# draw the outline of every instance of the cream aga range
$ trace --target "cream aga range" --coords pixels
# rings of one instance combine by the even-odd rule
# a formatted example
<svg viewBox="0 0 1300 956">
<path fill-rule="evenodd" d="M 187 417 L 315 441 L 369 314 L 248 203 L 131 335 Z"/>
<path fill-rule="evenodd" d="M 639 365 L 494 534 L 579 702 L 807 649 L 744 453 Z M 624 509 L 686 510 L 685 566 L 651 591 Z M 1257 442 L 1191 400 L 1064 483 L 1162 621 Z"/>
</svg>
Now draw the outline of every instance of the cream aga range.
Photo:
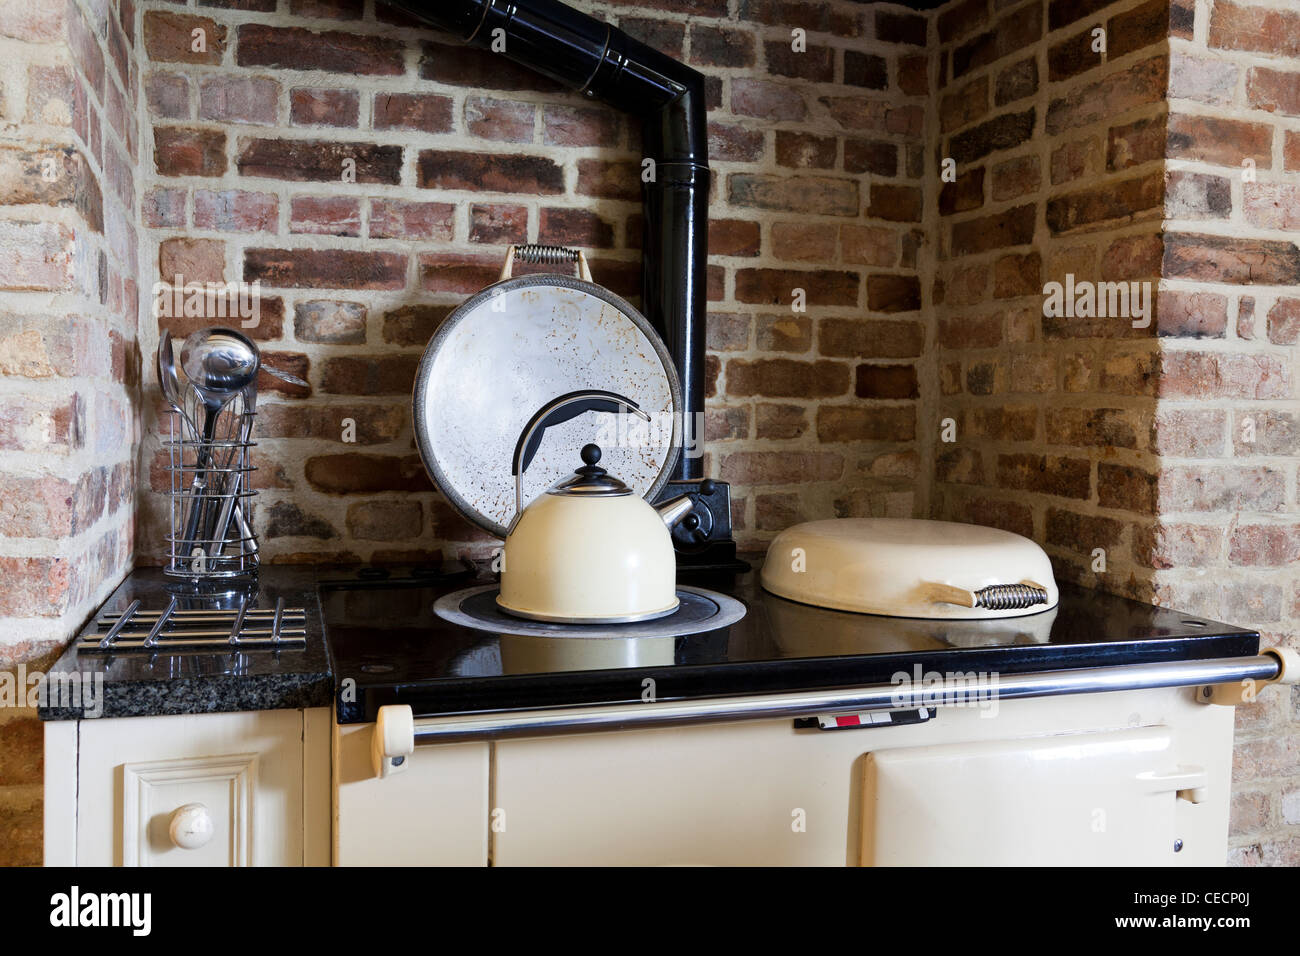
<svg viewBox="0 0 1300 956">
<path fill-rule="evenodd" d="M 336 864 L 649 864 L 796 865 L 1101 864 L 1220 865 L 1226 853 L 1233 715 L 1264 684 L 1300 673 L 1289 654 L 1260 651 L 1256 632 L 1063 585 L 1056 606 L 1019 616 L 969 620 L 886 617 L 804 605 L 761 589 L 758 572 L 682 572 L 678 588 L 701 594 L 700 627 L 736 601 L 745 613 L 721 627 L 657 636 L 550 637 L 495 613 L 477 594 L 492 592 L 492 578 L 456 568 L 417 576 L 351 575 L 321 584 L 321 608 L 338 691 L 334 732 L 334 857 Z"/>
</svg>

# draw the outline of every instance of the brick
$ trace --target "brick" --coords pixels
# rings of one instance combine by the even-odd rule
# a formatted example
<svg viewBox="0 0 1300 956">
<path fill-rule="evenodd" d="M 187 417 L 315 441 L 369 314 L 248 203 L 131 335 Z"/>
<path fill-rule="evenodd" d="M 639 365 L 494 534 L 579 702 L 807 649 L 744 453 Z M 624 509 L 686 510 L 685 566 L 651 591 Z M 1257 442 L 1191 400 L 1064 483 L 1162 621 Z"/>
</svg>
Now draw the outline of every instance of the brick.
<svg viewBox="0 0 1300 956">
<path fill-rule="evenodd" d="M 1290 395 L 1290 375 L 1288 367 L 1272 356 L 1260 354 L 1220 354 L 1204 352 L 1169 352 L 1163 356 L 1163 374 L 1160 381 L 1160 398 L 1214 398 L 1279 399 Z"/>
<path fill-rule="evenodd" d="M 844 262 L 877 266 L 895 266 L 899 259 L 899 243 L 898 234 L 890 228 L 871 226 L 841 225 L 840 230 L 841 255 Z"/>
<path fill-rule="evenodd" d="M 227 28 L 206 17 L 192 16 L 151 10 L 145 12 L 143 19 L 143 35 L 147 54 L 153 61 L 216 64 L 221 62 L 226 45 Z M 195 30 L 202 31 L 197 36 Z"/>
<path fill-rule="evenodd" d="M 816 215 L 857 216 L 859 200 L 857 183 L 852 180 L 805 176 L 778 176 L 743 174 L 731 174 L 727 181 L 729 202 L 733 205 L 777 210 L 794 211 Z"/>
<path fill-rule="evenodd" d="M 870 311 L 892 313 L 914 311 L 921 307 L 920 280 L 915 276 L 884 274 L 872 274 L 867 281 L 867 304 Z"/>
<path fill-rule="evenodd" d="M 470 226 L 469 238 L 471 242 L 494 244 L 523 243 L 527 241 L 528 211 L 526 206 L 511 204 L 474 203 L 469 208 Z"/>
<path fill-rule="evenodd" d="M 1295 414 L 1281 411 L 1264 410 L 1256 412 L 1241 412 L 1236 417 L 1236 422 L 1232 431 L 1234 454 L 1240 456 L 1256 455 L 1279 456 L 1294 456 L 1300 448 L 1300 422 Z"/>
<path fill-rule="evenodd" d="M 755 504 L 756 512 L 756 528 L 761 531 L 779 531 L 793 524 L 806 520 L 805 513 L 798 495 L 794 494 L 768 494 L 757 496 Z"/>
<path fill-rule="evenodd" d="M 958 212 L 968 211 L 980 208 L 984 202 L 985 168 L 981 166 L 969 169 L 957 176 L 955 180 L 944 183 L 939 192 L 939 211 L 941 215 L 951 215 Z"/>
<path fill-rule="evenodd" d="M 1028 244 L 1032 241 L 1035 223 L 1035 207 L 1030 203 L 992 215 L 969 220 L 955 224 L 952 228 L 951 252 L 956 255 L 972 254 L 1009 246 Z"/>
<path fill-rule="evenodd" d="M 584 209 L 545 207 L 541 210 L 538 233 L 539 237 L 547 243 L 588 248 L 612 248 L 614 244 L 614 230 L 610 223 L 594 212 Z M 728 221 L 715 220 L 709 224 L 710 254 L 739 255 L 757 255 L 757 223 L 743 224 L 752 227 L 753 252 L 717 252 L 714 247 L 715 237 L 735 232 L 728 229 Z M 740 221 L 729 221 L 740 226 Z"/>
<path fill-rule="evenodd" d="M 807 113 L 807 106 L 801 94 L 785 85 L 761 79 L 736 78 L 731 81 L 731 109 L 734 114 L 755 117 L 771 121 L 801 121 Z"/>
<path fill-rule="evenodd" d="M 1253 159 L 1259 169 L 1271 168 L 1272 127 L 1266 124 L 1221 118 L 1174 113 L 1168 117 L 1168 154 L 1170 158 L 1191 160 L 1240 168 L 1243 159 Z"/>
<path fill-rule="evenodd" d="M 180 342 L 195 331 L 214 325 L 229 325 L 231 316 L 238 314 L 239 303 L 228 294 L 222 293 L 203 297 L 196 315 L 191 309 L 182 310 L 191 314 L 160 316 L 157 321 L 158 329 L 168 329 L 175 341 Z M 256 325 L 244 328 L 241 319 L 240 330 L 251 339 L 265 342 L 279 340 L 283 335 L 284 303 L 280 297 L 261 294 L 256 300 Z M 270 355 L 263 351 L 263 363 L 297 374 L 294 369 L 272 362 Z M 259 373 L 258 389 L 266 388 Z M 165 295 L 171 290 L 169 286 L 160 291 Z M 269 377 L 270 382 L 280 381 Z"/>
<path fill-rule="evenodd" d="M 0 614 L 12 617 L 41 618 L 57 617 L 68 607 L 70 594 L 75 585 L 75 572 L 70 561 L 64 558 L 38 557 L 0 557 L 0 571 L 8 585 L 0 595 Z"/>
<path fill-rule="evenodd" d="M 752 322 L 750 315 L 735 313 L 722 313 L 710 311 L 707 321 L 706 346 L 709 351 L 719 352 L 747 350 L 750 346 L 750 333 Z"/>
<path fill-rule="evenodd" d="M 1003 58 L 1019 53 L 1033 46 L 1042 37 L 1042 6 L 1035 0 L 1012 11 L 1000 19 L 992 29 L 976 36 L 956 47 L 952 53 L 952 75 L 956 78 Z"/>
<path fill-rule="evenodd" d="M 870 185 L 867 215 L 871 218 L 902 222 L 920 222 L 922 214 L 922 194 L 920 189 L 908 186 L 874 183 Z"/>
<path fill-rule="evenodd" d="M 1175 170 L 1166 173 L 1165 196 L 1165 215 L 1172 219 L 1221 219 L 1229 217 L 1232 210 L 1230 180 L 1225 177 L 1206 174 Z"/>
<path fill-rule="evenodd" d="M 359 93 L 354 90 L 306 87 L 292 89 L 290 95 L 290 122 L 297 126 L 357 127 L 359 122 Z"/>
<path fill-rule="evenodd" d="M 1212 10 L 1209 31 L 1209 46 L 1218 48 L 1259 52 L 1293 58 L 1300 57 L 1300 13 L 1276 9 L 1231 3 L 1226 0 L 1219 0 Z"/>
<path fill-rule="evenodd" d="M 1031 155 L 1005 161 L 994 166 L 992 170 L 992 198 L 996 201 L 1003 201 L 1013 199 L 1036 192 L 1040 188 L 1042 181 L 1040 159 Z"/>
<path fill-rule="evenodd" d="M 1094 136 L 1063 143 L 1052 151 L 1050 158 L 1050 171 L 1052 184 L 1056 185 L 1091 176 L 1101 171 L 1102 160 L 1101 149 L 1098 141 Z"/>
<path fill-rule="evenodd" d="M 943 450 L 937 454 L 935 461 L 935 478 L 938 482 L 953 484 L 983 484 L 985 480 L 983 458 L 978 450 L 958 447 Z"/>
<path fill-rule="evenodd" d="M 322 344 L 365 344 L 367 309 L 362 303 L 327 300 L 312 300 L 296 303 L 294 311 L 294 334 L 299 341 Z"/>
<path fill-rule="evenodd" d="M 1101 53 L 1093 50 L 1094 39 L 1090 28 L 1050 46 L 1047 53 L 1048 77 L 1051 82 L 1059 82 L 1079 75 L 1098 66 L 1103 62 Z"/>
<path fill-rule="evenodd" d="M 1002 342 L 1002 323 L 999 315 L 978 316 L 948 315 L 940 319 L 937 335 L 937 342 L 941 348 L 965 350 L 998 347 Z"/>
<path fill-rule="evenodd" d="M 898 88 L 910 96 L 923 96 L 930 92 L 930 58 L 922 56 L 900 56 L 898 60 Z"/>
<path fill-rule="evenodd" d="M 145 91 L 150 113 L 154 116 L 167 119 L 190 119 L 189 91 L 190 87 L 188 78 L 183 75 L 167 73 L 151 72 L 145 80 Z"/>
<path fill-rule="evenodd" d="M 864 359 L 895 359 L 920 357 L 925 344 L 924 326 L 920 322 L 902 320 L 850 319 L 822 319 L 818 327 L 818 348 L 822 356 Z"/>
<path fill-rule="evenodd" d="M 776 158 L 779 165 L 794 168 L 831 169 L 835 166 L 837 151 L 837 139 L 832 136 L 819 136 L 814 134 L 783 130 L 777 130 L 775 136 Z"/>
<path fill-rule="evenodd" d="M 453 236 L 456 206 L 450 203 L 418 202 L 372 199 L 370 211 L 369 234 L 373 238 L 411 239 L 450 241 Z"/>
<path fill-rule="evenodd" d="M 847 173 L 860 173 L 867 172 L 892 177 L 898 173 L 898 148 L 896 144 L 885 141 L 856 138 L 846 138 L 844 142 L 844 168 Z M 778 132 L 778 144 L 782 133 Z"/>
<path fill-rule="evenodd" d="M 876 10 L 875 15 L 875 35 L 878 40 L 888 43 L 918 46 L 925 46 L 927 41 L 928 20 L 921 15 L 882 10 Z"/>
<path fill-rule="evenodd" d="M 400 395 L 409 394 L 414 384 L 419 358 L 413 355 L 385 355 L 370 357 L 358 357 L 348 356 L 328 359 L 324 362 L 321 383 L 322 392 L 334 394 L 361 395 Z"/>
<path fill-rule="evenodd" d="M 1087 460 L 1053 455 L 1017 454 L 1000 454 L 997 459 L 997 481 L 1000 486 L 1017 490 L 1038 492 L 1063 497 L 1086 499 L 1090 492 L 1090 464 Z"/>
<path fill-rule="evenodd" d="M 895 400 L 911 400 L 919 397 L 919 389 L 915 365 L 879 365 L 859 364 L 855 372 L 855 395 L 860 398 Z"/>
<path fill-rule="evenodd" d="M 177 237 L 165 240 L 159 244 L 159 278 L 166 282 L 174 283 L 177 276 L 181 277 L 180 285 L 196 282 L 223 282 L 225 269 L 225 243 L 218 240 Z"/>
<path fill-rule="evenodd" d="M 941 131 L 945 133 L 970 124 L 986 115 L 989 110 L 989 77 L 984 75 L 957 88 L 939 98 L 939 115 Z"/>
<path fill-rule="evenodd" d="M 314 18 L 349 20 L 360 20 L 364 12 L 364 0 L 290 0 L 289 12 L 295 16 Z M 275 9 L 273 3 L 271 9 Z"/>
<path fill-rule="evenodd" d="M 423 527 L 422 505 L 419 501 L 400 500 L 396 501 L 366 501 L 349 504 L 346 515 L 346 528 L 350 537 L 361 540 L 395 541 L 419 537 Z"/>
<path fill-rule="evenodd" d="M 763 131 L 740 126 L 711 122 L 708 127 L 709 147 L 709 159 L 723 161 L 750 162 L 760 159 L 764 152 L 766 139 Z"/>
<path fill-rule="evenodd" d="M 690 63 L 708 67 L 752 67 L 756 58 L 756 49 L 753 35 L 744 30 L 727 27 L 708 25 L 697 22 L 690 26 L 691 44 Z"/>
<path fill-rule="evenodd" d="M 996 527 L 1032 538 L 1034 534 L 1032 513 L 1028 507 L 1020 504 L 983 498 L 975 498 L 966 502 L 963 511 L 964 519 L 970 522 Z"/>
<path fill-rule="evenodd" d="M 303 28 L 286 28 L 250 23 L 238 27 L 237 63 L 241 66 L 268 66 L 299 70 L 313 70 L 354 75 L 399 76 L 405 71 L 402 41 L 379 36 L 337 31 L 314 32 Z"/>
<path fill-rule="evenodd" d="M 607 108 L 588 108 L 553 105 L 544 105 L 542 109 L 542 141 L 547 145 L 570 146 L 609 146 L 618 142 L 622 133 L 622 121 L 619 114 Z"/>
<path fill-rule="evenodd" d="M 775 223 L 771 229 L 771 253 L 780 259 L 824 262 L 834 260 L 837 235 L 837 228 L 830 224 Z"/>
<path fill-rule="evenodd" d="M 481 90 L 522 91 L 547 93 L 563 91 L 564 87 L 531 69 L 516 63 L 501 54 L 460 43 L 444 43 L 422 42 L 421 47 L 422 55 L 419 66 L 420 78 L 441 84 Z"/>
<path fill-rule="evenodd" d="M 1239 69 L 1236 65 L 1226 60 L 1196 57 L 1174 51 L 1170 56 L 1169 77 L 1169 98 L 1193 100 L 1211 105 L 1227 106 L 1233 102 L 1238 83 Z"/>
<path fill-rule="evenodd" d="M 271 287 L 399 290 L 405 286 L 406 256 L 398 253 L 339 250 L 251 248 L 245 251 L 244 276 L 245 281 L 259 280 Z"/>
<path fill-rule="evenodd" d="M 1121 170 L 1144 163 L 1164 159 L 1166 139 L 1165 116 L 1158 116 L 1139 120 L 1109 129 L 1107 145 L 1107 170 Z"/>
<path fill-rule="evenodd" d="M 999 107 L 1037 93 L 1039 82 L 1038 66 L 1036 58 L 1030 57 L 1002 69 L 998 72 L 994 88 L 994 104 Z"/>
<path fill-rule="evenodd" d="M 200 86 L 199 119 L 225 122 L 270 125 L 276 122 L 280 85 L 274 80 L 256 77 L 228 76 L 205 77 Z"/>
<path fill-rule="evenodd" d="M 1036 251 L 1022 255 L 1013 254 L 1000 257 L 994 264 L 994 297 L 999 299 L 1030 295 L 1042 295 L 1042 265 L 1040 256 Z"/>
<path fill-rule="evenodd" d="M 374 96 L 373 109 L 373 125 L 376 130 L 393 129 L 408 129 L 434 133 L 451 131 L 453 126 L 451 97 L 436 95 L 396 93 L 379 93 Z M 490 131 L 491 121 L 472 110 L 468 102 L 466 108 L 467 123 L 482 119 L 481 131 L 470 128 L 477 136 Z M 531 139 L 531 124 L 527 136 Z"/>
<path fill-rule="evenodd" d="M 945 44 L 958 39 L 987 23 L 989 0 L 963 0 L 947 7 L 938 16 L 936 21 L 940 42 Z"/>
<path fill-rule="evenodd" d="M 213 130 L 182 127 L 154 127 L 154 158 L 156 171 L 163 176 L 219 176 L 225 173 L 227 166 L 225 151 L 226 137 L 224 132 Z"/>
<path fill-rule="evenodd" d="M 843 475 L 844 462 L 840 454 L 828 451 L 778 452 L 759 452 L 747 451 L 728 454 L 722 457 L 719 469 L 719 479 L 738 485 L 771 484 L 802 484 L 808 481 L 835 481 Z"/>
<path fill-rule="evenodd" d="M 749 434 L 750 409 L 746 406 L 716 406 L 706 410 L 705 433 L 707 442 L 730 441 L 747 438 Z"/>
<path fill-rule="evenodd" d="M 1164 274 L 1169 277 L 1240 284 L 1293 285 L 1300 283 L 1300 250 L 1291 242 L 1170 232 L 1165 237 Z"/>
<path fill-rule="evenodd" d="M 264 516 L 262 534 L 271 539 L 291 537 L 303 537 L 324 540 L 338 537 L 339 533 L 329 522 L 317 515 L 304 511 L 295 503 L 281 501 L 272 503 L 259 510 L 259 517 Z"/>
<path fill-rule="evenodd" d="M 241 141 L 236 165 L 241 175 L 295 181 L 376 183 L 397 185 L 400 181 L 403 149 L 399 146 L 384 146 L 367 143 L 312 140 L 286 140 L 267 138 L 253 138 Z M 344 179 L 345 174 L 355 175 L 355 179 Z"/>
<path fill-rule="evenodd" d="M 142 213 L 144 223 L 149 226 L 161 228 L 180 228 L 186 225 L 186 194 L 184 190 L 164 189 L 153 189 L 142 198 Z"/>
<path fill-rule="evenodd" d="M 1158 294 L 1157 321 L 1157 334 L 1163 336 L 1194 337 L 1224 337 L 1227 325 L 1227 300 L 1225 296 L 1212 293 L 1193 293 L 1162 289 Z"/>
<path fill-rule="evenodd" d="M 845 85 L 881 90 L 888 89 L 888 71 L 886 58 L 879 56 L 846 48 L 843 55 L 843 81 Z M 922 90 L 909 90 L 905 88 L 910 84 L 915 88 L 916 84 L 914 77 L 905 83 L 902 74 L 905 68 L 900 62 L 900 85 L 907 92 L 924 92 L 925 70 L 921 68 L 920 75 Z"/>
<path fill-rule="evenodd" d="M 470 97 L 465 101 L 464 110 L 465 125 L 468 132 L 481 138 L 506 142 L 531 142 L 533 138 L 536 109 L 531 103 L 520 103 L 483 97 Z M 447 125 L 441 131 L 450 130 L 449 118 Z"/>
<path fill-rule="evenodd" d="M 33 5 L 14 2 L 0 6 L 0 35 L 27 42 L 47 42 L 60 40 L 64 37 L 65 20 L 65 8 L 59 4 L 43 5 Z"/>
<path fill-rule="evenodd" d="M 734 359 L 726 362 L 727 392 L 730 397 L 762 396 L 775 398 L 788 397 L 830 397 L 844 394 L 849 390 L 850 380 L 849 368 L 842 363 L 830 361 L 805 362 L 788 359 L 762 359 L 753 361 Z"/>
<path fill-rule="evenodd" d="M 1164 97 L 1168 81 L 1168 58 L 1162 54 L 1130 66 L 1126 69 L 1109 75 L 1101 80 L 1073 89 L 1069 94 L 1051 101 L 1045 122 L 1047 134 L 1054 136 L 1145 105 L 1161 101 Z"/>
<path fill-rule="evenodd" d="M 387 343 L 404 346 L 424 346 L 452 310 L 452 306 L 440 305 L 421 305 L 404 306 L 386 313 L 383 318 L 383 340 Z"/>
<path fill-rule="evenodd" d="M 194 194 L 194 224 L 196 228 L 232 232 L 276 232 L 278 225 L 278 199 L 274 194 L 234 190 L 211 190 L 197 189 Z M 176 225 L 183 225 L 183 211 L 182 221 Z"/>
<path fill-rule="evenodd" d="M 309 379 L 310 367 L 310 358 L 304 354 L 282 351 L 264 351 L 262 353 L 262 361 L 264 365 L 292 373 L 305 381 Z M 263 370 L 259 372 L 256 384 L 259 393 L 264 395 L 273 392 L 277 392 L 289 398 L 309 398 L 313 392 L 311 386 L 294 385 L 277 378 Z M 292 484 L 286 480 L 283 484 L 268 470 L 264 475 L 254 474 L 253 487 L 287 487 Z M 275 480 L 275 484 L 259 485 L 259 482 Z"/>
<path fill-rule="evenodd" d="M 756 324 L 756 348 L 763 352 L 782 352 L 805 353 L 811 348 L 812 338 L 812 320 L 806 316 L 786 315 L 760 316 Z"/>
<path fill-rule="evenodd" d="M 1003 114 L 949 138 L 947 155 L 961 165 L 975 161 L 993 152 L 1009 149 L 1028 141 L 1033 132 L 1035 119 L 1035 110 L 1031 109 L 1023 112 Z"/>
<path fill-rule="evenodd" d="M 1249 524 L 1237 527 L 1230 540 L 1229 559 L 1231 565 L 1253 567 L 1286 567 L 1300 560 L 1300 525 L 1284 525 Z"/>
<path fill-rule="evenodd" d="M 1156 171 L 1148 175 L 1056 197 L 1049 199 L 1046 208 L 1047 225 L 1054 235 L 1112 220 L 1129 219 L 1143 211 L 1160 208 L 1163 202 L 1164 182 L 1162 171 Z"/>
<path fill-rule="evenodd" d="M 802 271 L 752 268 L 738 269 L 735 274 L 735 296 L 738 301 L 755 304 L 791 305 L 794 288 L 802 288 L 806 295 L 806 304 L 812 306 L 857 305 L 859 277 L 854 273 L 831 270 Z"/>
<path fill-rule="evenodd" d="M 1293 184 L 1252 182 L 1243 184 L 1244 213 L 1247 221 L 1262 228 L 1278 230 L 1293 230 L 1300 226 L 1300 187 Z"/>
<path fill-rule="evenodd" d="M 1246 94 L 1248 104 L 1255 108 L 1288 116 L 1300 116 L 1300 73 L 1286 72 L 1260 67 L 1250 68 L 1247 74 Z"/>
<path fill-rule="evenodd" d="M 1300 133 L 1293 131 L 1286 131 L 1284 146 L 1284 160 L 1285 168 L 1289 171 L 1300 169 Z"/>
<path fill-rule="evenodd" d="M 1215 564 L 1223 548 L 1224 532 L 1220 528 L 1181 522 L 1161 522 L 1156 525 L 1142 528 L 1135 536 L 1133 548 L 1134 558 L 1142 566 L 1159 570 L 1184 567 L 1207 567 Z"/>
<path fill-rule="evenodd" d="M 344 435 L 346 418 L 354 424 L 353 435 L 358 445 L 381 444 L 396 440 L 401 433 L 409 416 L 409 409 L 400 404 L 389 405 L 361 404 L 351 406 L 332 403 L 327 406 L 314 406 L 298 404 L 276 404 L 258 403 L 257 434 L 271 438 L 299 438 L 306 437 L 337 441 Z"/>
<path fill-rule="evenodd" d="M 1090 555 L 1097 548 L 1109 550 L 1119 545 L 1124 529 L 1124 522 L 1111 518 L 1093 515 L 1084 515 L 1064 509 L 1055 507 L 1047 509 L 1045 527 L 1047 543 L 1078 553 Z"/>
<path fill-rule="evenodd" d="M 1047 441 L 1051 444 L 1071 445 L 1076 447 L 1095 446 L 1122 448 L 1138 448 L 1137 431 L 1130 413 L 1118 408 L 1090 408 L 1058 407 L 1047 409 L 1045 415 Z"/>
<path fill-rule="evenodd" d="M 294 197 L 291 202 L 289 227 L 290 233 L 298 233 L 337 236 L 360 236 L 360 201 L 354 197 L 331 197 Z"/>
<path fill-rule="evenodd" d="M 1285 506 L 1285 477 L 1281 472 L 1263 467 L 1239 467 L 1172 466 L 1163 468 L 1159 478 L 1159 499 L 1162 513 L 1193 512 L 1277 512 Z"/>
<path fill-rule="evenodd" d="M 596 159 L 579 159 L 577 190 L 579 194 L 604 198 L 637 201 L 641 199 L 641 168 L 639 163 L 631 161 L 608 161 Z"/>
<path fill-rule="evenodd" d="M 1269 341 L 1278 345 L 1293 345 L 1300 341 L 1300 299 L 1283 297 L 1277 300 L 1267 313 L 1267 332 Z"/>
<path fill-rule="evenodd" d="M 715 219 L 709 223 L 709 255 L 754 257 L 760 253 L 760 228 L 757 222 L 733 219 Z M 829 258 L 833 258 L 834 246 L 833 226 L 821 226 L 822 231 L 831 231 Z M 791 258 L 778 252 L 778 257 Z M 806 258 L 806 256 L 796 256 L 792 258 Z M 774 242 L 777 227 L 774 227 Z M 829 261 L 826 257 L 821 261 Z"/>
<path fill-rule="evenodd" d="M 767 41 L 764 46 L 769 74 L 806 80 L 811 82 L 828 83 L 834 81 L 834 52 L 830 47 L 809 45 L 802 52 L 794 52 L 790 41 L 785 39 L 776 41 Z"/>
<path fill-rule="evenodd" d="M 445 254 L 423 254 L 417 257 L 420 287 L 428 291 L 454 293 L 465 295 L 474 293 L 495 281 L 500 269 L 500 255 L 489 257 L 449 253 Z"/>
<path fill-rule="evenodd" d="M 846 406 L 822 404 L 818 406 L 816 412 L 816 426 L 818 441 L 825 442 L 892 441 L 905 442 L 915 440 L 916 410 L 915 405 L 895 406 L 875 406 L 868 408 L 861 405 Z"/>
<path fill-rule="evenodd" d="M 808 425 L 807 415 L 803 407 L 795 405 L 767 403 L 760 403 L 755 407 L 756 437 L 760 440 L 786 440 L 800 437 L 807 431 Z"/>
<path fill-rule="evenodd" d="M 620 16 L 618 23 L 620 29 L 632 37 L 676 59 L 681 59 L 684 48 L 686 29 L 685 23 L 649 17 Z"/>
</svg>

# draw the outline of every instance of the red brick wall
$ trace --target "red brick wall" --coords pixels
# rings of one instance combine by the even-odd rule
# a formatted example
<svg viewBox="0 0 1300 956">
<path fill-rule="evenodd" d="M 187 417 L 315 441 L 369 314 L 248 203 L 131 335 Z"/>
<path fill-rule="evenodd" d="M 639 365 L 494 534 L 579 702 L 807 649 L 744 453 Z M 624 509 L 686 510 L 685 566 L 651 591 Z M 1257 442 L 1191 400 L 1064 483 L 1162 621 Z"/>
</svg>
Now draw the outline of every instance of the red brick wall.
<svg viewBox="0 0 1300 956">
<path fill-rule="evenodd" d="M 414 450 L 408 412 L 411 381 L 424 344 L 450 308 L 494 279 L 507 245 L 525 240 L 578 245 L 588 250 L 595 279 L 634 299 L 639 285 L 639 130 L 628 118 L 436 32 L 412 28 L 402 15 L 368 2 L 142 4 L 147 102 L 144 278 L 169 278 L 179 262 L 197 279 L 260 279 L 268 301 L 257 337 L 269 356 L 311 381 L 307 394 L 264 377 L 265 400 L 259 403 L 259 529 L 271 560 L 394 559 L 483 542 L 432 490 Z M 919 464 L 913 444 L 923 337 L 918 273 L 927 74 L 925 17 L 849 2 L 785 4 L 765 2 L 690 4 L 689 14 L 657 12 L 655 3 L 578 3 L 581 7 L 697 67 L 708 76 L 713 195 L 710 230 L 708 471 L 732 482 L 740 538 L 753 545 L 800 517 L 874 513 L 911 514 Z M 157 496 L 145 508 L 142 546 L 156 552 L 163 512 Z M 164 487 L 156 440 L 145 445 L 156 489 Z M 357 421 L 357 444 L 340 442 L 343 418 Z M 342 160 L 356 160 L 356 183 L 339 182 Z M 213 38 L 204 53 L 190 49 L 195 28 Z M 807 290 L 807 311 L 790 309 L 796 286 Z M 806 31 L 806 53 L 790 49 L 795 26 Z M 175 335 L 202 323 L 192 318 L 171 323 Z M 151 350 L 157 331 L 148 322 L 141 344 Z"/>
<path fill-rule="evenodd" d="M 0 141 L 0 475 L 0 669 L 37 668 L 49 660 L 128 570 L 132 558 L 135 460 L 138 447 L 137 252 L 135 166 L 139 148 L 132 4 L 2 0 L 0 6 L 0 80 L 4 126 Z M 39 863 L 41 856 L 41 728 L 30 709 L 0 708 L 0 864 Z"/>
<path fill-rule="evenodd" d="M 1175 606 L 1261 628 L 1267 643 L 1300 647 L 1300 529 L 1297 477 L 1300 425 L 1297 419 L 1300 256 L 1296 243 L 1300 217 L 1300 12 L 1292 3 L 1241 3 L 1213 0 L 1176 19 L 1172 32 L 1163 273 L 1169 296 L 1189 305 L 1163 344 L 1156 436 L 1162 456 L 1153 496 L 1158 513 L 1157 598 Z M 1238 708 L 1231 862 L 1300 865 L 1300 693 L 1266 691 L 1254 706 Z"/>
</svg>

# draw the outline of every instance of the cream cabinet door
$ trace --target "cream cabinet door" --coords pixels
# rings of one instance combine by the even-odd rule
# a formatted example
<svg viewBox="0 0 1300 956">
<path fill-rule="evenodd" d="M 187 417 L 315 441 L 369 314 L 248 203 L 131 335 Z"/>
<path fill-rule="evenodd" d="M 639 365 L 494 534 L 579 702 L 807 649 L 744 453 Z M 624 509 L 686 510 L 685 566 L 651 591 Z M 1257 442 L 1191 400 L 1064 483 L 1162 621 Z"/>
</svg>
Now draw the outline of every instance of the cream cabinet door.
<svg viewBox="0 0 1300 956">
<path fill-rule="evenodd" d="M 1198 829 L 1189 826 L 1184 835 L 1180 815 L 1211 812 L 1199 806 L 1209 779 L 1205 767 L 1178 763 L 1171 730 L 1163 726 L 1128 730 L 885 750 L 868 754 L 864 765 L 862 862 L 866 865 L 1170 865 L 1176 862 L 1175 845 Z"/>
<path fill-rule="evenodd" d="M 78 722 L 75 820 L 47 820 L 47 826 L 74 827 L 77 865 L 174 866 L 224 866 L 329 864 L 329 713 L 323 709 L 90 720 Z"/>
</svg>

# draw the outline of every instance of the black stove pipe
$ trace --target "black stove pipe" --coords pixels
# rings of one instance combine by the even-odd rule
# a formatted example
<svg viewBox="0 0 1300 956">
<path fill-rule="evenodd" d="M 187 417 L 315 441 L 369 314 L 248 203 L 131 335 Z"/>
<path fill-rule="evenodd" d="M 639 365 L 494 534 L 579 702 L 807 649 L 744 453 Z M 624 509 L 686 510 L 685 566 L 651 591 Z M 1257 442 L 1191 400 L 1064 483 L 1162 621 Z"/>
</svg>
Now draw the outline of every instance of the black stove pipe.
<svg viewBox="0 0 1300 956">
<path fill-rule="evenodd" d="M 468 43 L 493 50 L 564 85 L 642 119 L 644 156 L 655 164 L 642 174 L 644 210 L 642 308 L 674 359 L 682 383 L 685 447 L 673 477 L 679 481 L 702 478 L 707 266 L 707 230 L 710 171 L 708 165 L 704 77 L 696 71 L 630 37 L 610 25 L 553 0 L 389 0 L 394 5 L 433 26 L 452 32 Z"/>
</svg>

